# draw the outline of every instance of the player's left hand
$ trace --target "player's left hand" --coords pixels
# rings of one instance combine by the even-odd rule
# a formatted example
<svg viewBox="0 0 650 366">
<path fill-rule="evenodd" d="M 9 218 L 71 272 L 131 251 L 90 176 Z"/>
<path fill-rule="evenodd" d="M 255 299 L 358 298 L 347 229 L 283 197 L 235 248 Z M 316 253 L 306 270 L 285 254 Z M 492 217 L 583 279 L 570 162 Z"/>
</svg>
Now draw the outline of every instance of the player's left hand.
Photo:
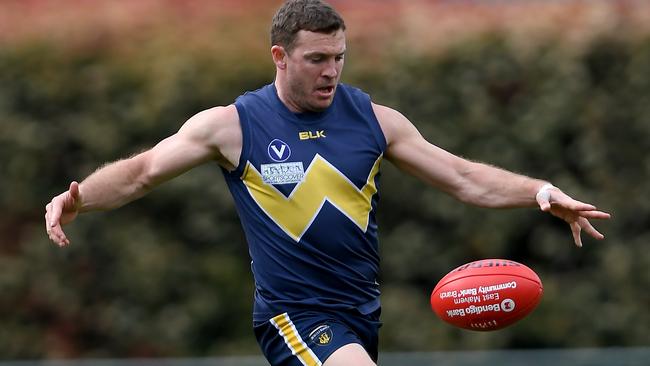
<svg viewBox="0 0 650 366">
<path fill-rule="evenodd" d="M 63 231 L 62 226 L 69 223 L 75 219 L 79 213 L 82 202 L 79 184 L 74 180 L 70 185 L 69 190 L 64 192 L 53 198 L 51 202 L 46 205 L 45 221 L 47 234 L 52 241 L 61 247 L 69 245 L 70 241 Z"/>
<path fill-rule="evenodd" d="M 604 239 L 604 235 L 595 229 L 589 221 L 589 219 L 608 219 L 612 216 L 608 213 L 598 210 L 596 206 L 575 200 L 556 187 L 550 185 L 547 187 L 543 187 L 536 196 L 537 201 L 541 210 L 549 213 L 566 221 L 570 226 L 576 246 L 582 247 L 581 232 L 583 230 L 591 236 L 599 240 Z"/>
</svg>

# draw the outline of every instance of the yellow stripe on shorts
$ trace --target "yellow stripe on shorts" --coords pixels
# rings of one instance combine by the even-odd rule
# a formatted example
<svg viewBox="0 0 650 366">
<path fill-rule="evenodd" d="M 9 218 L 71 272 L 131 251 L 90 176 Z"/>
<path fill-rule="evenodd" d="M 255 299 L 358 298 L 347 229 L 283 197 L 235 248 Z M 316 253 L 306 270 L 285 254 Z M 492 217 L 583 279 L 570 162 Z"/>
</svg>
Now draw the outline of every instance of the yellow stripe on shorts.
<svg viewBox="0 0 650 366">
<path fill-rule="evenodd" d="M 291 351 L 293 355 L 297 357 L 304 366 L 321 366 L 322 363 L 313 352 L 304 342 L 298 333 L 287 313 L 284 313 L 271 319 L 270 321 L 278 331 Z"/>
</svg>

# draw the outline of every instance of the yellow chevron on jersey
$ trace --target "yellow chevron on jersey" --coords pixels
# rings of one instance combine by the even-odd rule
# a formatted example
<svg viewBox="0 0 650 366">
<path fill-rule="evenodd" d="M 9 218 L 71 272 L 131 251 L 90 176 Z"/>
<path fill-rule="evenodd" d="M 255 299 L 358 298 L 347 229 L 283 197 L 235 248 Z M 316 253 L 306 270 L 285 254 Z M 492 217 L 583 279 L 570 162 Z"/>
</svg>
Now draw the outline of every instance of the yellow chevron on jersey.
<svg viewBox="0 0 650 366">
<path fill-rule="evenodd" d="M 346 176 L 319 154 L 316 154 L 305 173 L 303 180 L 295 186 L 288 198 L 280 192 L 272 185 L 265 183 L 261 174 L 249 161 L 241 178 L 252 197 L 259 206 L 281 229 L 297 242 L 307 230 L 320 211 L 325 201 L 329 202 L 358 226 L 365 233 L 368 225 L 372 197 L 377 191 L 375 183 L 375 177 L 379 171 L 382 155 L 377 158 L 362 189 L 358 189 Z"/>
</svg>

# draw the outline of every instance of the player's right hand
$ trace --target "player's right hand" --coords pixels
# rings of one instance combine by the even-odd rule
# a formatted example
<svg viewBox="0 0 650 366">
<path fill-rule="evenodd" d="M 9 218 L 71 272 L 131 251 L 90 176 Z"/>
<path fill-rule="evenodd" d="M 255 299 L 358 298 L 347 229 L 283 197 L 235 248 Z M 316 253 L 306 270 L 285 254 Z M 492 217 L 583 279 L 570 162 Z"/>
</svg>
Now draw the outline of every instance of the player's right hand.
<svg viewBox="0 0 650 366">
<path fill-rule="evenodd" d="M 81 197 L 78 183 L 74 181 L 70 185 L 69 190 L 64 192 L 53 198 L 51 202 L 46 205 L 45 221 L 47 234 L 52 241 L 61 247 L 71 243 L 63 231 L 62 226 L 74 220 L 78 214 L 81 206 Z"/>
</svg>

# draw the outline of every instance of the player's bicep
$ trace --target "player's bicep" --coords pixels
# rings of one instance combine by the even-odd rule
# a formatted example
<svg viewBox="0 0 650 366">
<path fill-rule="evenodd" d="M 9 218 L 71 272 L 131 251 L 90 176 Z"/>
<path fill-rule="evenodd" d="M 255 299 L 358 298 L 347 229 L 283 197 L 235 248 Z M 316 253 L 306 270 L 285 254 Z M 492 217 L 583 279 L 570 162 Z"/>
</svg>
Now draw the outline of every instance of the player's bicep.
<svg viewBox="0 0 650 366">
<path fill-rule="evenodd" d="M 177 133 L 163 140 L 150 150 L 144 153 L 146 161 L 145 167 L 146 181 L 148 186 L 155 186 L 187 171 L 194 167 L 210 160 L 210 152 L 206 147 L 194 143 L 193 140 L 182 134 L 177 132 Z"/>
<path fill-rule="evenodd" d="M 428 184 L 454 195 L 462 184 L 462 171 L 469 162 L 446 151 L 428 142 L 408 119 L 395 110 L 385 107 L 373 105 L 374 109 L 387 141 L 386 158 L 403 171 L 418 178 Z"/>
<path fill-rule="evenodd" d="M 231 131 L 239 127 L 236 113 L 229 107 L 221 107 L 201 112 L 191 118 L 173 135 L 163 140 L 150 150 L 146 152 L 146 172 L 148 185 L 154 186 L 181 174 L 192 168 L 210 161 L 216 161 L 227 168 L 232 164 L 231 160 L 239 159 L 234 153 L 240 131 Z M 230 156 L 225 158 L 224 150 Z M 241 150 L 241 141 L 238 146 Z"/>
</svg>

